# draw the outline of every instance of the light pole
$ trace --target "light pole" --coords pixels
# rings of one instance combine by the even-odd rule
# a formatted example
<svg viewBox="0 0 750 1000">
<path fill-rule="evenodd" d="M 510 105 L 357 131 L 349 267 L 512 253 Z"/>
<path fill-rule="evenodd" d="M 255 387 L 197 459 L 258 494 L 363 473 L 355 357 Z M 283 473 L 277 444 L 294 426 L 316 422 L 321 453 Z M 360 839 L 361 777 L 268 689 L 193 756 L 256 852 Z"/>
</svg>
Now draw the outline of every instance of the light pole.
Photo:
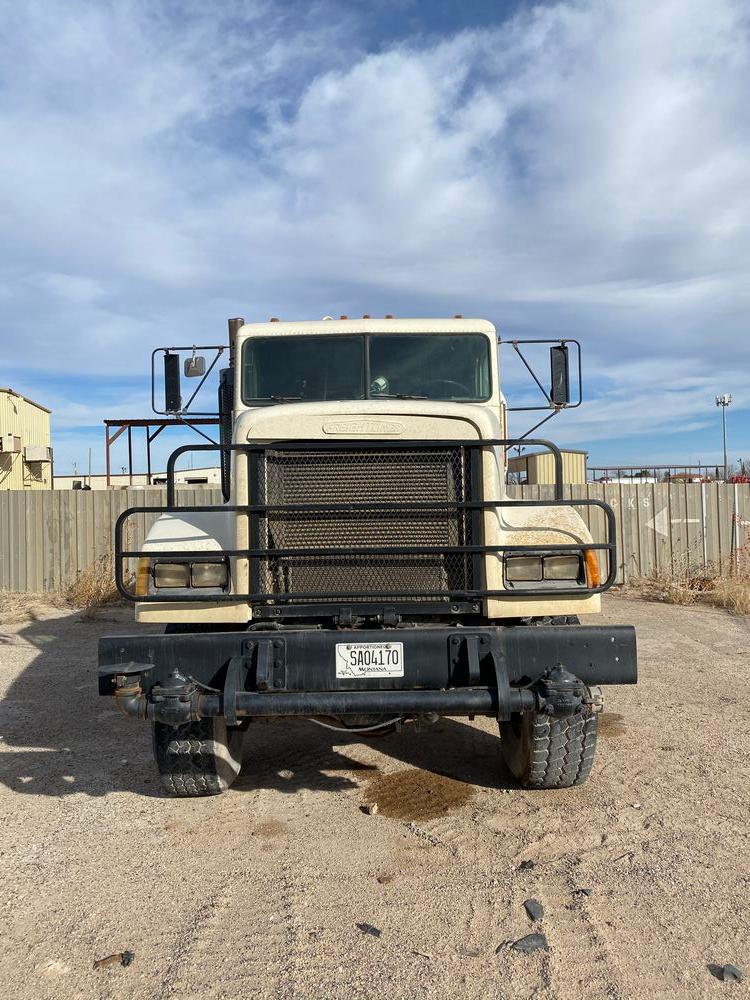
<svg viewBox="0 0 750 1000">
<path fill-rule="evenodd" d="M 721 407 L 722 413 L 723 447 L 724 481 L 726 481 L 728 475 L 727 458 L 726 416 L 726 411 L 728 407 L 732 402 L 732 398 L 731 394 L 716 395 L 716 403 L 717 407 Z"/>
</svg>

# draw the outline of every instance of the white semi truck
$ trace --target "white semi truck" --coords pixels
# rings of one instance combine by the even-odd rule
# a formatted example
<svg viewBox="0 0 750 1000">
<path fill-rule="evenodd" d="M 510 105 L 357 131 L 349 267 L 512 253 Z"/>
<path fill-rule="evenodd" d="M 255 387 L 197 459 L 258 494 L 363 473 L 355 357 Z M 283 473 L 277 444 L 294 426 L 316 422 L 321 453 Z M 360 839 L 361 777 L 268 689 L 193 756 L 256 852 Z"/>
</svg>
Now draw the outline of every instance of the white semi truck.
<svg viewBox="0 0 750 1000">
<path fill-rule="evenodd" d="M 580 623 L 600 609 L 600 596 L 616 579 L 615 523 L 611 509 L 599 500 L 563 500 L 561 452 L 548 441 L 521 439 L 550 448 L 556 458 L 557 484 L 554 500 L 509 499 L 505 488 L 507 451 L 521 440 L 507 438 L 507 403 L 501 391 L 498 339 L 492 323 L 478 319 L 364 319 L 229 324 L 229 342 L 216 350 L 230 362 L 219 374 L 220 443 L 178 447 L 169 460 L 166 505 L 130 508 L 117 521 L 116 554 L 118 589 L 134 605 L 137 622 L 165 624 L 164 633 L 102 638 L 99 650 L 99 689 L 128 716 L 152 722 L 156 763 L 167 792 L 185 797 L 226 790 L 240 770 L 243 732 L 254 719 L 312 718 L 354 733 L 386 732 L 415 720 L 432 722 L 443 716 L 490 715 L 498 720 L 504 761 L 517 780 L 531 788 L 567 787 L 585 782 L 593 762 L 603 684 L 636 683 L 636 648 L 633 628 Z M 224 504 L 180 506 L 174 484 L 175 462 L 189 450 L 221 452 Z M 552 413 L 570 404 L 569 345 L 560 340 L 552 345 L 549 391 L 530 368 Z M 183 413 L 178 348 L 163 348 L 166 412 Z M 160 513 L 140 549 L 127 546 L 131 518 Z M 193 350 L 184 373 L 207 378 L 206 361 Z M 582 515 L 585 508 L 602 527 L 594 540 Z"/>
</svg>

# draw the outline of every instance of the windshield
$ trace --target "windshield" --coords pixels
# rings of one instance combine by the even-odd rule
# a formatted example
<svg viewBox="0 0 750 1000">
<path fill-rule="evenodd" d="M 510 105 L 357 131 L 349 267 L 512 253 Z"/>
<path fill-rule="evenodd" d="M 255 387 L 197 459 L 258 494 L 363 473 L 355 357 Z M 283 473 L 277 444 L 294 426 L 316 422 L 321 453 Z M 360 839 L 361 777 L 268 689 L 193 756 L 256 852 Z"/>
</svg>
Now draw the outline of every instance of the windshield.
<svg viewBox="0 0 750 1000">
<path fill-rule="evenodd" d="M 365 399 L 364 336 L 287 336 L 251 338 L 245 342 L 243 350 L 243 400 L 248 403 L 258 400 L 264 401 Z"/>
<path fill-rule="evenodd" d="M 251 337 L 243 346 L 242 393 L 244 403 L 307 400 L 355 400 L 367 398 L 411 398 L 456 401 L 482 401 L 491 396 L 489 340 L 481 334 L 425 334 L 375 335 Z"/>
</svg>

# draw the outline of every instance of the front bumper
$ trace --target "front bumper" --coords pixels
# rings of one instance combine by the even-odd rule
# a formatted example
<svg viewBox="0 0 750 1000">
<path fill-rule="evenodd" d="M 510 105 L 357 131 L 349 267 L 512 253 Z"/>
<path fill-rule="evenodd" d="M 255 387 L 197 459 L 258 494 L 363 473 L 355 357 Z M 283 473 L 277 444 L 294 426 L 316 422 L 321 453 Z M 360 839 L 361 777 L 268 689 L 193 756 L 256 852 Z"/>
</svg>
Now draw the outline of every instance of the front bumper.
<svg viewBox="0 0 750 1000">
<path fill-rule="evenodd" d="M 421 627 L 369 630 L 269 630 L 107 637 L 99 642 L 99 694 L 114 697 L 125 715 L 177 724 L 209 716 L 225 716 L 230 725 L 245 717 L 435 713 L 449 715 L 488 714 L 504 720 L 539 703 L 534 690 L 560 665 L 584 687 L 637 682 L 636 632 L 629 626 L 482 626 L 474 628 L 427 626 Z M 404 677 L 336 678 L 335 645 L 347 641 L 359 643 L 403 642 Z"/>
</svg>

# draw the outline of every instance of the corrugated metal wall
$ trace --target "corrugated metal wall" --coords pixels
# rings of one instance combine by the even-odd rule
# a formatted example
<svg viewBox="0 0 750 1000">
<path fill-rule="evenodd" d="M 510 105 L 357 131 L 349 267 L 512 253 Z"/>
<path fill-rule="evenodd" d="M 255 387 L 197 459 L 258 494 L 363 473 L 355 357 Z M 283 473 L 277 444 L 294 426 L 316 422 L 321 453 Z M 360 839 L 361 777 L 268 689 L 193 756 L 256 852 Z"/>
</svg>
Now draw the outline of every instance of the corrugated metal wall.
<svg viewBox="0 0 750 1000">
<path fill-rule="evenodd" d="M 0 435 L 10 434 L 21 438 L 21 453 L 5 453 L 0 450 L 0 490 L 46 490 L 51 488 L 52 467 L 50 462 L 28 462 L 24 460 L 23 448 L 29 445 L 50 446 L 50 413 L 28 401 L 24 397 L 0 389 Z"/>
<path fill-rule="evenodd" d="M 617 525 L 619 583 L 657 570 L 678 571 L 689 564 L 694 568 L 716 564 L 727 572 L 734 554 L 740 549 L 750 547 L 750 486 L 715 483 L 654 485 L 592 484 L 565 487 L 565 498 L 603 499 L 614 508 Z M 165 490 L 157 489 L 94 491 L 0 491 L 0 590 L 29 591 L 59 590 L 75 579 L 78 572 L 113 550 L 113 525 L 119 513 L 127 507 L 164 502 Z M 221 491 L 207 488 L 179 489 L 180 504 L 221 503 Z M 512 499 L 553 499 L 553 488 L 549 486 L 508 487 Z M 139 547 L 154 517 L 144 514 L 133 517 L 133 529 L 126 543 L 131 547 Z M 599 509 L 586 507 L 580 508 L 596 540 L 604 541 L 604 515 Z"/>
<path fill-rule="evenodd" d="M 530 456 L 528 484 L 555 484 L 555 468 L 554 457 L 552 453 L 548 452 Z M 563 482 L 571 484 L 586 484 L 586 454 L 581 452 L 563 451 Z"/>
<path fill-rule="evenodd" d="M 508 472 L 525 474 L 529 485 L 552 484 L 556 481 L 554 457 L 551 452 L 542 452 L 508 458 Z M 563 479 L 564 483 L 579 484 L 586 484 L 587 472 L 587 453 L 580 451 L 567 451 L 562 449 L 563 465 Z"/>
</svg>

